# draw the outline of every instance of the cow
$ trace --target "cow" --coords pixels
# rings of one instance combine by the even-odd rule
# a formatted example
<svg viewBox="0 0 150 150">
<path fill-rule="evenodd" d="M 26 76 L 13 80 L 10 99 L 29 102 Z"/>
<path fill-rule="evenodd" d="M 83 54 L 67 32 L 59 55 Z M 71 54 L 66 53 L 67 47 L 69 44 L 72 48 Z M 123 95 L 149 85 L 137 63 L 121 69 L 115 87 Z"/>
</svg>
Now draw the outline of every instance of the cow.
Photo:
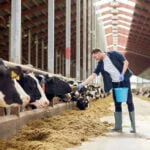
<svg viewBox="0 0 150 150">
<path fill-rule="evenodd" d="M 88 107 L 89 103 L 89 96 L 87 94 L 87 88 L 85 87 L 83 88 L 79 91 L 76 89 L 76 91 L 72 91 L 71 94 L 71 99 L 72 101 L 76 101 L 76 105 L 80 110 L 84 110 Z"/>
<path fill-rule="evenodd" d="M 77 103 L 76 105 L 79 109 L 84 110 L 88 107 L 90 101 L 95 99 L 95 100 L 97 99 L 104 98 L 106 94 L 103 89 L 104 88 L 99 87 L 101 86 L 87 85 L 89 86 L 85 86 L 79 91 L 77 91 L 77 87 L 74 91 L 71 92 L 72 101 L 76 101 Z M 71 84 L 72 88 L 75 82 L 71 81 L 67 82 L 70 84 Z"/>
<path fill-rule="evenodd" d="M 16 81 L 16 78 L 17 80 L 19 76 L 18 74 L 20 70 L 18 67 L 10 68 L 6 67 L 2 59 L 0 59 L 0 107 L 9 107 L 14 106 L 12 107 L 21 106 L 25 106 L 29 103 L 30 99 L 30 98 L 24 91 Z"/>
<path fill-rule="evenodd" d="M 89 99 L 88 101 L 87 97 L 82 97 L 78 98 L 76 106 L 81 110 L 84 110 L 88 107 L 89 103 Z"/>
<path fill-rule="evenodd" d="M 17 80 L 18 82 L 24 90 L 30 97 L 30 103 L 27 107 L 27 109 L 32 109 L 41 108 L 48 107 L 49 105 L 49 101 L 46 97 L 46 96 L 37 79 L 33 73 L 28 73 L 22 72 L 20 76 L 20 78 L 21 79 Z"/>
<path fill-rule="evenodd" d="M 51 102 L 54 97 L 58 97 L 63 101 L 70 101 L 68 100 L 72 98 L 67 94 L 71 92 L 71 88 L 67 82 L 63 81 L 64 80 L 57 78 L 59 77 L 46 75 L 45 76 L 41 75 L 37 75 L 39 74 L 35 75 L 39 82 L 42 87 L 43 87 L 42 85 L 44 84 L 44 89 L 46 96 L 50 102 Z"/>
<path fill-rule="evenodd" d="M 143 87 L 133 90 L 132 91 L 137 95 L 145 96 L 145 97 L 149 98 L 150 96 L 150 87 Z"/>
</svg>

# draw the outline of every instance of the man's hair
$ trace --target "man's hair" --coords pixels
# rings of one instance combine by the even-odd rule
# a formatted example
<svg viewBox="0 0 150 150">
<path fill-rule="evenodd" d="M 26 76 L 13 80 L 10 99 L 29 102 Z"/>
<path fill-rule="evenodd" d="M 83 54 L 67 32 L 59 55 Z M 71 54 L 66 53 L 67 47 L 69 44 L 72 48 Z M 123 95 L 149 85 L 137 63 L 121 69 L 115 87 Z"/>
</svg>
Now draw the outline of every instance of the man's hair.
<svg viewBox="0 0 150 150">
<path fill-rule="evenodd" d="M 96 48 L 91 51 L 91 55 L 94 54 L 99 53 L 97 52 L 101 52 L 103 51 L 97 48 Z"/>
</svg>

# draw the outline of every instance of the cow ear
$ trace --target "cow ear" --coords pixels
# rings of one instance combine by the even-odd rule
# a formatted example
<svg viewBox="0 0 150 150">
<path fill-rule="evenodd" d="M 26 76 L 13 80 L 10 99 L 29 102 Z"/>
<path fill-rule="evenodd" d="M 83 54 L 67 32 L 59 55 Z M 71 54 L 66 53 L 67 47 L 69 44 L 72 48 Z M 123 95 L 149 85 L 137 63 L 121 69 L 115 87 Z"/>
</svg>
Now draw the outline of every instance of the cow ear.
<svg viewBox="0 0 150 150">
<path fill-rule="evenodd" d="M 45 78 L 49 78 L 48 74 L 44 75 L 45 76 Z"/>
<path fill-rule="evenodd" d="M 16 66 L 12 68 L 9 68 L 10 72 L 12 72 L 12 71 L 16 73 L 17 75 L 21 75 L 22 74 L 22 70 L 20 66 Z"/>
<path fill-rule="evenodd" d="M 9 74 L 9 72 L 7 66 L 5 66 L 5 65 L 2 58 L 0 58 L 0 76 L 4 76 L 8 74 Z"/>
<path fill-rule="evenodd" d="M 16 66 L 15 69 L 17 72 L 22 73 L 22 68 L 20 66 Z"/>
<path fill-rule="evenodd" d="M 9 68 L 10 76 L 12 79 L 16 79 L 19 80 L 22 73 L 22 70 L 20 66 L 17 66 L 13 68 Z"/>
<path fill-rule="evenodd" d="M 53 83 L 54 79 L 53 81 L 53 77 L 49 77 L 45 79 L 47 81 L 45 82 L 52 83 Z"/>
<path fill-rule="evenodd" d="M 20 79 L 18 75 L 19 74 L 15 74 L 17 73 L 12 70 L 10 74 L 10 75 L 12 79 L 16 79 L 19 80 Z"/>
<path fill-rule="evenodd" d="M 51 83 L 55 82 L 54 81 L 54 80 L 51 76 L 49 79 L 50 84 Z"/>
</svg>

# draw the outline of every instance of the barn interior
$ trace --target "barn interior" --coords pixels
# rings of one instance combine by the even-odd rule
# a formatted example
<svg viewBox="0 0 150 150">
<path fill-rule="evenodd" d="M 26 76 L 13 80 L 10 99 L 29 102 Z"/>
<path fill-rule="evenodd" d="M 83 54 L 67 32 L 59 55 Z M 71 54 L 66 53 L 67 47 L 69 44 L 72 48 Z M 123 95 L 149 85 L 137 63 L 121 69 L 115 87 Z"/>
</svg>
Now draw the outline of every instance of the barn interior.
<svg viewBox="0 0 150 150">
<path fill-rule="evenodd" d="M 70 63 L 70 69 L 69 76 L 75 78 L 77 77 L 77 67 L 80 66 L 80 79 L 84 79 L 85 75 L 87 77 L 92 71 L 94 65 L 93 61 L 90 57 L 89 54 L 92 49 L 96 47 L 106 51 L 117 50 L 125 55 L 129 61 L 131 69 L 135 75 L 142 77 L 146 79 L 150 79 L 150 44 L 149 46 L 150 38 L 150 0 L 79 0 L 71 0 L 70 3 L 70 36 L 70 55 L 69 59 Z M 43 70 L 48 71 L 49 59 L 48 55 L 51 55 L 48 46 L 50 41 L 48 35 L 51 22 L 48 22 L 49 14 L 49 9 L 52 7 L 47 4 L 53 2 L 48 0 L 21 0 L 21 40 L 20 44 L 21 58 L 20 64 L 31 64 L 36 68 Z M 52 56 L 54 61 L 54 73 L 57 74 L 67 75 L 66 71 L 67 55 L 66 53 L 67 49 L 67 33 L 66 27 L 68 22 L 66 8 L 68 1 L 66 0 L 53 0 L 54 8 L 54 56 Z M 11 61 L 12 43 L 11 45 L 12 22 L 11 18 L 14 11 L 13 0 L 0 0 L 0 57 L 7 61 Z M 80 55 L 76 54 L 79 50 Z M 16 38 L 16 43 L 18 42 Z"/>
</svg>

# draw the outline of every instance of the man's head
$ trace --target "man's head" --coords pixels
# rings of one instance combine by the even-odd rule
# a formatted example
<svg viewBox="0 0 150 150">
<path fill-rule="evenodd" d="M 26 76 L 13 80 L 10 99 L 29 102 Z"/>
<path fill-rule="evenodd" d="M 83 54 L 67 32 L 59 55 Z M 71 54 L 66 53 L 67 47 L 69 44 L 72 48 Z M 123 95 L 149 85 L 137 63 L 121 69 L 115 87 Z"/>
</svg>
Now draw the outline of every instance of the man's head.
<svg viewBox="0 0 150 150">
<path fill-rule="evenodd" d="M 105 54 L 103 51 L 97 48 L 95 49 L 93 49 L 91 53 L 92 57 L 96 60 L 98 61 L 103 59 Z"/>
</svg>

